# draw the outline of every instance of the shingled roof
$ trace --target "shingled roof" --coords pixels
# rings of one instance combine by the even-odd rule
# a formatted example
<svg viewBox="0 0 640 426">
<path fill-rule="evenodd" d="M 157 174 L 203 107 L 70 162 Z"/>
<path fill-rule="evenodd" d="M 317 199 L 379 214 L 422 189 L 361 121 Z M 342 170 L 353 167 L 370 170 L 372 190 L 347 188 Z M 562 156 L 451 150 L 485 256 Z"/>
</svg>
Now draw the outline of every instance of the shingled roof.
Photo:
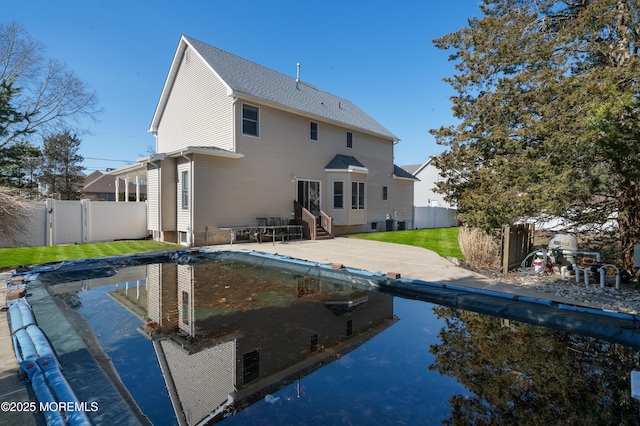
<svg viewBox="0 0 640 426">
<path fill-rule="evenodd" d="M 393 173 L 394 177 L 398 178 L 414 180 L 419 180 L 418 178 L 404 169 L 394 164 L 394 169 Z"/>
<path fill-rule="evenodd" d="M 325 169 L 338 170 L 346 170 L 351 167 L 355 167 L 363 169 L 366 167 L 355 158 L 356 157 L 341 154 L 337 154 L 325 167 Z"/>
<path fill-rule="evenodd" d="M 177 72 L 176 63 L 187 46 L 191 47 L 212 69 L 227 87 L 229 95 L 247 99 L 254 99 L 265 102 L 271 106 L 283 108 L 310 117 L 314 117 L 393 140 L 399 140 L 396 136 L 350 101 L 323 91 L 307 83 L 299 81 L 295 78 L 276 71 L 187 36 L 182 36 L 168 80 Z M 152 124 L 153 131 L 168 95 L 166 84 Z"/>
</svg>

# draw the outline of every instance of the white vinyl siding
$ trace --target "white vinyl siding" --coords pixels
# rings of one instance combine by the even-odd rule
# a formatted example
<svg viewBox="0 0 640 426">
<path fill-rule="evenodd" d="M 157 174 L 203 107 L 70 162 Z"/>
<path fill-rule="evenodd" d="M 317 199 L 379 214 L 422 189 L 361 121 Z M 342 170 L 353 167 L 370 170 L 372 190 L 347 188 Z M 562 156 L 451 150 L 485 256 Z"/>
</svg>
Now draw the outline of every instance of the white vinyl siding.
<svg viewBox="0 0 640 426">
<path fill-rule="evenodd" d="M 161 162 L 160 176 L 161 188 L 160 203 L 162 207 L 162 211 L 160 213 L 161 227 L 160 231 L 175 231 L 177 224 L 177 195 L 175 190 L 176 178 L 176 163 L 174 159 L 170 158 L 171 159 L 166 159 Z"/>
<path fill-rule="evenodd" d="M 186 424 L 196 424 L 211 413 L 212 407 L 220 407 L 227 402 L 229 395 L 235 394 L 236 350 L 237 341 L 233 339 L 192 353 L 183 349 L 181 345 L 170 339 L 159 340 L 171 373 L 178 399 L 189 422 Z"/>
<path fill-rule="evenodd" d="M 192 50 L 189 63 L 182 62 L 171 90 L 171 94 L 162 113 L 157 132 L 157 152 L 161 153 L 174 151 L 189 146 L 214 146 L 227 150 L 233 151 L 233 99 L 227 96 L 226 87 Z"/>
<path fill-rule="evenodd" d="M 194 304 L 193 297 L 193 267 L 190 265 L 177 265 L 177 270 L 178 322 L 178 326 L 180 330 L 189 334 L 192 335 L 194 331 L 193 316 L 194 315 L 193 308 Z"/>
<path fill-rule="evenodd" d="M 242 134 L 242 101 L 236 103 L 237 152 L 244 154 L 244 158 L 235 159 L 195 154 L 192 181 L 195 186 L 192 190 L 193 231 L 203 237 L 208 230 L 210 236 L 221 227 L 252 225 L 257 224 L 257 217 L 273 217 L 290 218 L 294 200 L 297 196 L 297 180 L 321 181 L 321 204 L 340 226 L 366 223 L 368 217 L 372 221 L 384 221 L 390 204 L 382 202 L 380 195 L 382 184 L 394 189 L 394 182 L 386 170 L 392 170 L 393 146 L 392 141 L 357 132 L 353 136 L 359 141 L 354 148 L 347 150 L 345 146 L 345 128 L 321 122 L 323 143 L 304 143 L 309 130 L 309 119 L 260 104 L 260 139 Z M 338 153 L 352 155 L 373 172 L 366 175 L 358 173 L 325 173 L 325 167 Z M 351 184 L 354 179 L 366 183 L 365 204 L 367 210 L 350 210 Z M 333 180 L 344 180 L 344 210 L 333 210 Z M 407 203 L 394 203 L 393 207 L 401 211 L 412 212 L 410 199 Z M 176 195 L 174 180 L 174 200 Z"/>
<path fill-rule="evenodd" d="M 160 231 L 159 206 L 159 184 L 160 174 L 158 168 L 150 163 L 147 169 L 147 217 L 148 229 L 152 231 Z"/>
<path fill-rule="evenodd" d="M 162 326 L 163 325 L 162 306 L 162 299 L 161 288 L 162 272 L 163 264 L 151 264 L 147 266 L 147 277 L 146 281 L 147 295 L 147 317 Z"/>
</svg>

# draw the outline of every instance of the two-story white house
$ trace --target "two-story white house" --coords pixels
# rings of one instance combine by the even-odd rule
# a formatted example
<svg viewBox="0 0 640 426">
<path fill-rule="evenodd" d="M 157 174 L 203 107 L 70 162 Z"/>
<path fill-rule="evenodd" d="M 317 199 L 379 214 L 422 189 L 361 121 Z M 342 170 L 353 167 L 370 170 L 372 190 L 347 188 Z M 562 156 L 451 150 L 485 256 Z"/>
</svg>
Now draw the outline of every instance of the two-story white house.
<svg viewBox="0 0 640 426">
<path fill-rule="evenodd" d="M 414 177 L 393 164 L 396 136 L 351 102 L 323 91 L 295 77 L 288 76 L 189 37 L 182 35 L 149 128 L 156 138 L 156 154 L 138 160 L 137 166 L 110 173 L 118 177 L 145 168 L 147 177 L 148 227 L 156 239 L 192 245 L 204 245 L 230 241 L 225 228 L 255 224 L 259 217 L 275 217 L 308 222 L 309 217 L 318 217 L 318 224 L 330 224 L 332 234 L 384 230 L 385 219 L 392 212 L 398 212 L 397 220 L 412 223 Z"/>
<path fill-rule="evenodd" d="M 418 179 L 414 186 L 414 203 L 416 207 L 433 207 L 456 208 L 444 199 L 444 194 L 438 193 L 435 190 L 437 182 L 443 181 L 444 177 L 441 175 L 441 171 L 436 167 L 433 160 L 433 155 L 428 160 L 421 164 L 407 165 L 403 165 L 402 168 L 413 175 Z"/>
</svg>

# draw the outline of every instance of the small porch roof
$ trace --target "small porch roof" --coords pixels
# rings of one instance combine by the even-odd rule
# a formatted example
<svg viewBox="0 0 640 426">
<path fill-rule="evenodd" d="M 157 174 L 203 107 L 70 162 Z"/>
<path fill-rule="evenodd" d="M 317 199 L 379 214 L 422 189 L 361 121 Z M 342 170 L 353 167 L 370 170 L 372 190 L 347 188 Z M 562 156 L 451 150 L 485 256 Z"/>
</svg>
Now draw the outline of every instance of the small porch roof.
<svg viewBox="0 0 640 426">
<path fill-rule="evenodd" d="M 138 162 L 133 164 L 116 169 L 107 172 L 105 175 L 113 176 L 117 178 L 128 178 L 137 176 L 146 178 L 147 173 L 146 164 Z"/>
<path fill-rule="evenodd" d="M 325 167 L 325 172 L 351 172 L 368 173 L 369 171 L 365 166 L 354 157 L 352 156 L 337 154 Z"/>
<path fill-rule="evenodd" d="M 123 178 L 128 178 L 137 176 L 146 178 L 147 174 L 147 164 L 155 161 L 162 160 L 166 158 L 174 158 L 192 154 L 206 155 L 211 156 L 238 159 L 245 156 L 242 154 L 214 147 L 204 146 L 189 146 L 182 149 L 172 151 L 165 153 L 160 153 L 154 154 L 137 159 L 135 164 L 133 164 L 107 172 L 106 175 Z"/>
</svg>

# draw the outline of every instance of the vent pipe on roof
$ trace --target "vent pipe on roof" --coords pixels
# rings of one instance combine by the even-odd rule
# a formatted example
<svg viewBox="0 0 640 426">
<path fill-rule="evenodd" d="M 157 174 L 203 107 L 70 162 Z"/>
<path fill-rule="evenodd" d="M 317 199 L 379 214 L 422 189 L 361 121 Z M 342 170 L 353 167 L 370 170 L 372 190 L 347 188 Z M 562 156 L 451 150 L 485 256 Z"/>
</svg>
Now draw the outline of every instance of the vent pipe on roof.
<svg viewBox="0 0 640 426">
<path fill-rule="evenodd" d="M 297 71 L 296 82 L 297 84 L 300 80 L 300 65 L 302 64 L 298 63 L 297 64 Z"/>
</svg>

